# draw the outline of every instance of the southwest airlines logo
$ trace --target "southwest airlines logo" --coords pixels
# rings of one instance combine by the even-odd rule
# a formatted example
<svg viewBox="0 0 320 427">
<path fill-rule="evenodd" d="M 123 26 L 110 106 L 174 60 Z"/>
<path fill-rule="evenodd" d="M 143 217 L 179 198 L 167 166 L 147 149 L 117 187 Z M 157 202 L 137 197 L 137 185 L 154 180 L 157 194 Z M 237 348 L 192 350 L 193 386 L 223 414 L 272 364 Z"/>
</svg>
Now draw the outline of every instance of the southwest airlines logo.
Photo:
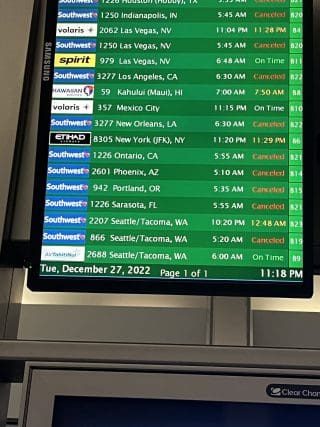
<svg viewBox="0 0 320 427">
<path fill-rule="evenodd" d="M 70 51 L 74 52 L 81 51 L 82 53 L 87 52 L 95 52 L 97 47 L 96 40 L 94 39 L 86 39 L 82 40 L 76 39 L 59 39 L 56 43 L 56 51 L 59 52 L 66 52 Z"/>
<path fill-rule="evenodd" d="M 82 5 L 88 6 L 86 5 L 98 5 L 98 1 L 100 0 L 59 0 L 59 5 L 64 6 L 77 5 L 81 6 Z"/>
<path fill-rule="evenodd" d="M 95 76 L 94 71 L 93 69 L 81 70 L 82 71 L 73 70 L 68 71 L 70 70 L 59 69 L 61 70 L 56 70 L 54 73 L 54 83 L 94 83 Z"/>
<path fill-rule="evenodd" d="M 88 199 L 86 198 L 80 198 L 72 197 L 74 198 L 64 197 L 47 197 L 45 201 L 45 205 L 46 211 L 51 209 L 56 210 L 64 210 L 68 209 L 73 210 L 80 210 L 85 212 L 88 206 Z"/>
<path fill-rule="evenodd" d="M 64 101 L 56 100 L 52 100 L 51 112 L 57 114 L 92 114 L 93 112 L 93 101 L 72 101 L 62 100 Z"/>
<path fill-rule="evenodd" d="M 77 116 L 73 117 L 67 116 L 52 116 L 51 121 L 51 130 L 53 131 L 66 130 L 64 131 L 81 130 L 92 130 L 92 116 Z"/>
<path fill-rule="evenodd" d="M 45 215 L 44 220 L 45 227 L 46 226 L 57 226 L 55 225 L 64 226 L 70 226 L 68 225 L 76 226 L 82 228 L 86 227 L 87 220 L 85 216 L 72 214 L 55 214 L 53 213 L 49 215 Z"/>
<path fill-rule="evenodd" d="M 97 24 L 91 23 L 93 24 L 69 23 L 58 23 L 57 25 L 56 36 L 59 37 L 97 37 Z"/>
<path fill-rule="evenodd" d="M 49 160 L 58 161 L 62 160 L 63 161 L 67 160 L 71 161 L 76 160 L 74 161 L 83 160 L 90 160 L 90 151 L 85 149 L 77 148 L 70 148 L 54 147 L 49 149 Z"/>
<path fill-rule="evenodd" d="M 94 10 L 88 9 L 83 9 L 79 10 L 73 9 L 63 9 L 58 11 L 58 22 L 68 22 L 72 21 L 81 22 L 97 22 L 98 18 L 98 12 L 95 8 Z"/>
<path fill-rule="evenodd" d="M 45 231 L 43 234 L 43 242 L 46 243 L 67 243 L 72 245 L 73 244 L 79 245 L 80 244 L 85 244 L 86 236 L 84 233 L 77 231 L 65 231 L 67 232 L 59 231 L 55 231 L 51 230 L 53 231 Z"/>
<path fill-rule="evenodd" d="M 52 94 L 53 98 L 85 98 L 92 99 L 94 95 L 94 86 L 92 85 L 79 85 L 75 84 L 69 85 L 63 84 L 59 85 L 55 84 L 53 85 Z"/>
<path fill-rule="evenodd" d="M 71 67 L 75 68 L 90 67 L 95 67 L 96 61 L 96 55 L 94 54 L 83 54 L 85 55 L 77 54 L 56 54 L 55 57 L 55 64 L 54 62 L 55 67 Z"/>
<path fill-rule="evenodd" d="M 85 260 L 85 247 L 59 246 L 42 246 L 41 259 L 43 261 L 76 261 L 80 262 Z"/>
<path fill-rule="evenodd" d="M 60 165 L 59 166 L 55 165 L 56 166 L 49 166 L 48 169 L 48 175 L 50 178 L 53 177 L 71 177 L 76 176 L 85 177 L 85 178 L 89 177 L 90 172 L 89 165 L 76 166 Z"/>
<path fill-rule="evenodd" d="M 66 194 L 80 194 L 87 195 L 89 187 L 87 183 L 82 181 L 75 181 L 69 182 L 71 181 L 64 181 L 66 182 L 59 180 L 60 181 L 49 180 L 46 187 L 47 193 L 48 195 L 53 194 L 59 193 Z"/>
</svg>

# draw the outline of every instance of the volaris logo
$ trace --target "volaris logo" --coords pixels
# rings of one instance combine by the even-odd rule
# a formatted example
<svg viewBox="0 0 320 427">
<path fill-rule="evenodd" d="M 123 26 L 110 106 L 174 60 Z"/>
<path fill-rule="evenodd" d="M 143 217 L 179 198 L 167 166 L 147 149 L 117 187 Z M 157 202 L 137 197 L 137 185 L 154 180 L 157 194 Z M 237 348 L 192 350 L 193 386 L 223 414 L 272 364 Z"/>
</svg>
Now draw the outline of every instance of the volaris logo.
<svg viewBox="0 0 320 427">
<path fill-rule="evenodd" d="M 56 36 L 59 37 L 97 37 L 97 32 L 98 28 L 96 23 L 82 23 L 84 24 L 78 23 L 58 23 L 57 25 Z"/>
<path fill-rule="evenodd" d="M 57 100 L 53 100 L 52 103 L 51 108 L 51 112 L 54 114 L 92 114 L 93 112 L 93 101 L 74 101 L 62 100 L 64 101 Z"/>
</svg>

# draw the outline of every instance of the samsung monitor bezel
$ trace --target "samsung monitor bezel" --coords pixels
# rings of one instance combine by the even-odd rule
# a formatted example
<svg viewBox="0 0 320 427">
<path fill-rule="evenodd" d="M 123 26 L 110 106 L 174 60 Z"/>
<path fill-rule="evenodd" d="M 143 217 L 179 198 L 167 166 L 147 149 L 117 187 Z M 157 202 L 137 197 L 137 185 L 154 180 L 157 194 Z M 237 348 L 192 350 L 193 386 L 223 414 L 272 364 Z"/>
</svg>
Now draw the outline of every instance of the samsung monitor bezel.
<svg viewBox="0 0 320 427">
<path fill-rule="evenodd" d="M 209 295 L 307 298 L 312 296 L 313 290 L 313 179 L 312 175 L 313 153 L 313 144 L 306 144 L 303 153 L 303 160 L 305 167 L 305 171 L 309 171 L 307 164 L 310 165 L 310 173 L 305 173 L 303 182 L 304 188 L 303 210 L 304 226 L 303 238 L 304 242 L 303 256 L 304 260 L 303 276 L 303 282 L 295 282 L 275 280 L 255 281 L 234 280 L 230 281 L 222 280 L 184 279 L 117 277 L 94 277 L 40 276 L 41 251 L 45 203 L 45 192 L 48 158 L 48 139 L 50 119 L 50 110 L 53 74 L 54 49 L 56 22 L 51 18 L 57 15 L 58 0 L 47 3 L 46 20 L 46 29 L 43 38 L 44 51 L 38 138 L 36 162 L 30 249 L 30 259 L 28 263 L 28 274 L 27 285 L 30 290 L 44 292 L 66 292 L 117 293 L 150 294 L 185 295 Z M 313 96 L 313 64 L 312 5 L 305 0 L 303 5 L 304 21 L 303 29 L 304 45 L 304 111 L 303 116 L 304 130 L 303 141 L 313 141 L 312 120 L 313 106 L 312 102 Z M 50 74 L 48 77 L 48 65 L 50 65 Z"/>
</svg>

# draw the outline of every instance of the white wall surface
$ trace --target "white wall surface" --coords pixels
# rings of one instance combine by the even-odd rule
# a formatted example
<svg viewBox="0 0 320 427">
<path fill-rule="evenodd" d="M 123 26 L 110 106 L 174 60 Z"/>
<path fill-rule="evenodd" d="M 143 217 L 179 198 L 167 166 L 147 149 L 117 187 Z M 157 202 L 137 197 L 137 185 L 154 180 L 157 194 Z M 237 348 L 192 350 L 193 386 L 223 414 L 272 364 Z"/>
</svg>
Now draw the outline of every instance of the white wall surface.
<svg viewBox="0 0 320 427">
<path fill-rule="evenodd" d="M 0 0 L 0 50 L 1 54 L 0 67 L 0 85 L 1 89 L 0 106 L 0 142 L 1 146 L 0 165 L 0 243 L 2 240 L 3 226 L 9 188 L 16 135 L 22 90 L 24 77 L 25 65 L 31 19 L 33 0 L 9 0 L 11 1 Z"/>
</svg>

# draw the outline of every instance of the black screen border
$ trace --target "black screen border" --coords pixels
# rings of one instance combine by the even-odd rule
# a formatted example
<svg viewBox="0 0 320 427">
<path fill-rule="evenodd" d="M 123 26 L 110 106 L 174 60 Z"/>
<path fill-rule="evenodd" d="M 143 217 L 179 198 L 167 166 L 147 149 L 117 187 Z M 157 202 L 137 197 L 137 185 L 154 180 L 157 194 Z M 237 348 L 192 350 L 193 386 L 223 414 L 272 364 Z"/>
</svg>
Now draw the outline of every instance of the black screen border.
<svg viewBox="0 0 320 427">
<path fill-rule="evenodd" d="M 304 196 L 303 200 L 304 240 L 303 256 L 304 260 L 303 272 L 304 276 L 302 283 L 269 281 L 233 281 L 190 279 L 171 279 L 123 278 L 113 277 L 95 278 L 89 277 L 83 278 L 63 276 L 55 277 L 40 276 L 40 264 L 45 202 L 46 184 L 48 161 L 49 136 L 54 62 L 54 50 L 57 22 L 51 18 L 57 17 L 58 5 L 58 0 L 47 0 L 45 31 L 44 40 L 43 67 L 37 145 L 30 246 L 30 261 L 28 272 L 27 286 L 31 291 L 47 292 L 119 293 L 140 294 L 235 296 L 256 297 L 310 298 L 313 292 L 313 168 L 306 165 L 313 165 L 314 159 L 313 110 L 313 5 L 308 0 L 304 0 L 303 9 L 303 39 L 304 43 L 303 58 L 303 70 L 304 74 L 303 89 L 304 110 L 303 115 L 303 139 L 304 143 L 303 156 L 304 171 L 309 173 L 304 174 L 303 181 Z M 50 75 L 44 79 L 44 70 L 48 71 L 50 64 Z M 50 46 L 50 61 L 48 57 L 48 46 Z"/>
</svg>

